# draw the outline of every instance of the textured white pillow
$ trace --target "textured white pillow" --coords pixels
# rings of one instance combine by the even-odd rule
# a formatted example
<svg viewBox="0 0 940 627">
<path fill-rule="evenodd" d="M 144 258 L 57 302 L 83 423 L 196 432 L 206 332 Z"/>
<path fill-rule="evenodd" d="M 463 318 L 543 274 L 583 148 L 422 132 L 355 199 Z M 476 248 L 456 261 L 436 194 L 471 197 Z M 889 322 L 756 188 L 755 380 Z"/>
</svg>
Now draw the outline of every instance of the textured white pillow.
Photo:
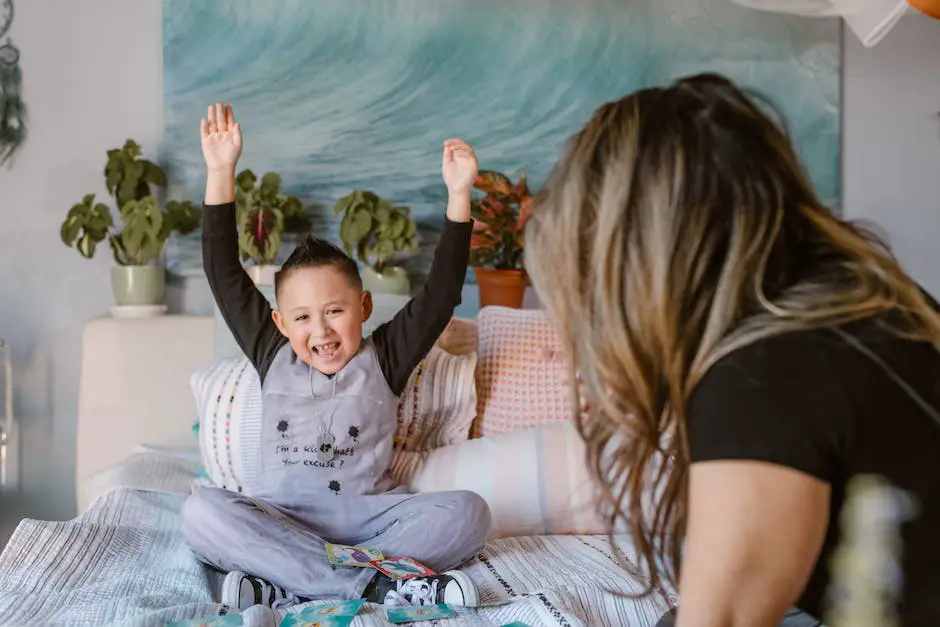
<svg viewBox="0 0 940 627">
<path fill-rule="evenodd" d="M 395 452 L 404 451 L 414 452 L 431 450 L 468 439 L 471 425 L 476 415 L 477 399 L 474 371 L 478 360 L 475 352 L 458 355 L 452 354 L 435 345 L 412 373 L 400 398 L 397 415 L 398 425 L 395 436 Z"/>
<path fill-rule="evenodd" d="M 257 372 L 245 356 L 219 360 L 191 376 L 190 382 L 197 406 L 199 426 L 198 437 L 205 474 L 210 484 L 235 491 L 249 493 L 256 471 L 256 458 L 260 436 L 262 405 L 260 382 Z M 398 422 L 395 438 L 395 455 L 402 451 L 424 451 L 466 440 L 476 413 L 477 402 L 474 372 L 476 364 L 476 354 L 453 355 L 435 346 L 413 372 L 399 401 L 397 416 Z"/>
<path fill-rule="evenodd" d="M 247 491 L 256 473 L 256 459 L 260 437 L 262 407 L 260 381 L 257 371 L 245 356 L 219 360 L 192 375 L 190 383 L 196 402 L 199 419 L 199 446 L 205 473 L 213 485 L 239 492 Z"/>
</svg>

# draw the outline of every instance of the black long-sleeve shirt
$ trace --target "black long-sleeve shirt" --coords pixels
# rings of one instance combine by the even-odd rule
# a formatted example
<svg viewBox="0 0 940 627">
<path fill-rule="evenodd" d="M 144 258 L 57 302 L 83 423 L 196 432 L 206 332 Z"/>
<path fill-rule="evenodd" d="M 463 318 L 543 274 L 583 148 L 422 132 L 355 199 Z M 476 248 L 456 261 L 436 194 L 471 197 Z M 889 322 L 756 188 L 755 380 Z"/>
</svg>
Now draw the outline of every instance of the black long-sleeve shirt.
<svg viewBox="0 0 940 627">
<path fill-rule="evenodd" d="M 461 294 L 468 263 L 472 222 L 455 222 L 446 219 L 429 275 L 420 292 L 390 321 L 379 326 L 372 335 L 381 369 L 391 390 L 397 395 L 401 394 L 413 369 L 425 357 L 452 317 L 454 310 L 461 302 Z M 257 288 L 240 263 L 237 236 L 235 203 L 204 206 L 202 225 L 203 264 L 209 284 L 222 316 L 244 353 L 254 365 L 263 381 L 276 353 L 288 340 L 279 332 L 271 316 L 272 309 L 267 299 Z"/>
</svg>

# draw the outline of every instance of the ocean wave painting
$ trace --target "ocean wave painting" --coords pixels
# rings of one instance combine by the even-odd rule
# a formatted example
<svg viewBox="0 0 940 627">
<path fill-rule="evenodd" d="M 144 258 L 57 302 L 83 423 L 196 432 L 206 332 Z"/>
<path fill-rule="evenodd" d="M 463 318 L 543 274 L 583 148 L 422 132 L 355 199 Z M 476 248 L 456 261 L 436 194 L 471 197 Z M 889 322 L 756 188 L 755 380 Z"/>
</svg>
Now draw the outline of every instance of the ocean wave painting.
<svg viewBox="0 0 940 627">
<path fill-rule="evenodd" d="M 446 195 L 440 172 L 442 141 L 460 136 L 474 146 L 482 168 L 500 170 L 515 178 L 524 169 L 534 189 L 545 179 L 567 140 L 600 104 L 645 86 L 665 84 L 680 76 L 703 71 L 718 71 L 768 97 L 783 114 L 805 164 L 823 200 L 837 207 L 840 195 L 840 22 L 836 19 L 810 19 L 755 11 L 719 0 L 163 0 L 165 137 L 160 151 L 175 195 L 201 202 L 205 177 L 197 129 L 209 103 L 230 102 L 243 128 L 244 148 L 240 168 L 281 173 L 285 192 L 328 210 L 314 229 L 337 241 L 337 225 L 330 210 L 337 199 L 357 189 L 368 189 L 410 208 L 416 220 L 432 229 L 443 221 Z M 198 235 L 173 240 L 166 263 L 171 272 L 186 275 L 201 273 Z M 425 241 L 425 263 L 435 241 Z"/>
</svg>

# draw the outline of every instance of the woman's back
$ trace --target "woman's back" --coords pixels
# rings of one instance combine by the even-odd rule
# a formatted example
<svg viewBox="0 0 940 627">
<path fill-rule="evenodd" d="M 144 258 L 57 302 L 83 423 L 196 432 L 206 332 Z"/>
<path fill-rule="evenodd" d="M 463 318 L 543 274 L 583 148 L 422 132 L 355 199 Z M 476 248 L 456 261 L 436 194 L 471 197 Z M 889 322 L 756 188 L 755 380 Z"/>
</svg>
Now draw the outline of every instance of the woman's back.
<svg viewBox="0 0 940 627">
<path fill-rule="evenodd" d="M 800 608 L 818 617 L 823 613 L 833 553 L 839 543 L 846 484 L 856 474 L 880 475 L 915 498 L 917 515 L 901 526 L 903 544 L 901 562 L 904 580 L 899 608 L 903 625 L 940 625 L 940 585 L 933 576 L 940 554 L 940 425 L 874 360 L 831 330 L 822 329 L 784 334 L 761 340 L 731 353 L 708 372 L 693 395 L 687 416 L 691 463 L 719 459 L 751 459 L 791 467 L 831 484 L 830 518 L 822 550 L 800 600 Z M 929 343 L 901 339 L 871 319 L 842 327 L 866 346 L 930 405 L 940 409 L 940 353 Z"/>
</svg>

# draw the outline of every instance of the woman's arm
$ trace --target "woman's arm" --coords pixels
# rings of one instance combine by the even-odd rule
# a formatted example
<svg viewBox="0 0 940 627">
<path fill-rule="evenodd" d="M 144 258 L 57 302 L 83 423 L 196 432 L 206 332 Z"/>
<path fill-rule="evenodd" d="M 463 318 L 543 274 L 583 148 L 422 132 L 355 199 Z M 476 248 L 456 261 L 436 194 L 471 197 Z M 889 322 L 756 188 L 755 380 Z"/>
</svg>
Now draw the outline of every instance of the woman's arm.
<svg viewBox="0 0 940 627">
<path fill-rule="evenodd" d="M 693 463 L 690 470 L 689 507 L 686 546 L 680 582 L 680 604 L 677 627 L 776 627 L 801 594 L 819 555 L 828 525 L 830 486 L 819 479 L 788 467 L 759 461 L 723 460 Z"/>
</svg>

